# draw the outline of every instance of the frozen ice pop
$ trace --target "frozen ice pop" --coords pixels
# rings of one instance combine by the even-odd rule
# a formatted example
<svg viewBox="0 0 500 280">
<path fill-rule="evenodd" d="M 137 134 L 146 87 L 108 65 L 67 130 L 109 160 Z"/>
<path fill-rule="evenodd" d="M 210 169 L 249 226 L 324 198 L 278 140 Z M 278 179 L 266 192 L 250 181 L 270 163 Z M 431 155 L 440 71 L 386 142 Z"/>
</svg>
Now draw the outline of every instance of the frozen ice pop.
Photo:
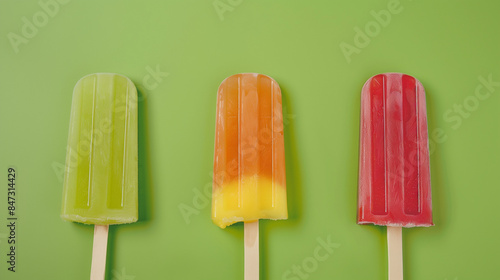
<svg viewBox="0 0 500 280">
<path fill-rule="evenodd" d="M 259 279 L 259 241 L 258 219 L 287 219 L 287 206 L 285 174 L 284 146 L 281 91 L 277 83 L 271 78 L 262 74 L 247 73 L 230 76 L 221 83 L 218 93 L 214 164 L 214 177 L 212 199 L 212 219 L 215 224 L 222 228 L 237 222 L 245 222 L 244 230 L 245 266 L 245 280 L 252 280 Z"/>
<path fill-rule="evenodd" d="M 377 75 L 368 80 L 364 86 L 362 92 L 360 146 L 359 199 L 359 206 L 358 223 L 363 224 L 371 223 L 378 225 L 409 227 L 433 225 L 432 220 L 430 173 L 425 96 L 424 89 L 420 82 L 411 76 L 395 73 Z"/>
<path fill-rule="evenodd" d="M 138 157 L 137 122 L 137 93 L 134 84 L 126 77 L 115 74 L 91 74 L 80 79 L 74 88 L 71 112 L 67 152 L 61 217 L 65 220 L 95 225 L 92 271 L 92 279 L 103 279 L 107 239 L 108 225 L 130 223 L 137 221 L 138 217 Z"/>
<path fill-rule="evenodd" d="M 131 223 L 138 220 L 138 192 L 137 117 L 137 95 L 135 87 L 131 81 L 126 77 L 114 74 L 93 74 L 84 77 L 75 85 L 72 104 L 67 152 L 62 213 L 62 218 L 69 221 L 98 225 Z"/>
<path fill-rule="evenodd" d="M 287 213 L 283 129 L 281 92 L 278 84 L 270 77 L 259 74 L 248 73 L 230 76 L 221 83 L 218 92 L 215 148 L 214 163 L 214 176 L 212 202 L 212 218 L 215 224 L 223 228 L 236 222 L 246 222 L 261 219 L 287 219 Z"/>
<path fill-rule="evenodd" d="M 418 80 L 408 75 L 397 73 L 386 73 L 377 75 L 369 79 L 362 88 L 361 107 L 360 143 L 358 210 L 358 223 L 388 226 L 389 264 L 389 279 L 402 279 L 402 259 L 391 261 L 391 254 L 400 254 L 401 241 L 397 242 L 394 238 L 401 240 L 401 227 L 433 226 L 432 215 L 430 173 L 426 109 L 424 88 Z M 396 265 L 401 260 L 401 269 Z"/>
</svg>

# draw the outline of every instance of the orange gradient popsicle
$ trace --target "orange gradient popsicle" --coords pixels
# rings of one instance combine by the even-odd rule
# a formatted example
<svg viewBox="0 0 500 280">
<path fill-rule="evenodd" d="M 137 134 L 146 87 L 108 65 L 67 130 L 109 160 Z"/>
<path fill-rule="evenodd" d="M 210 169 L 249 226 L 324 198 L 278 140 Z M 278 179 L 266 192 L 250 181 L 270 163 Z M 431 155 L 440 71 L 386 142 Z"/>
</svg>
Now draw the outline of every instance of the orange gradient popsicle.
<svg viewBox="0 0 500 280">
<path fill-rule="evenodd" d="M 262 74 L 247 73 L 230 76 L 221 83 L 218 91 L 214 165 L 214 176 L 212 200 L 212 218 L 215 224 L 222 228 L 237 222 L 244 222 L 255 221 L 259 219 L 287 219 L 287 208 L 282 109 L 281 91 L 278 84 L 271 78 Z"/>
</svg>

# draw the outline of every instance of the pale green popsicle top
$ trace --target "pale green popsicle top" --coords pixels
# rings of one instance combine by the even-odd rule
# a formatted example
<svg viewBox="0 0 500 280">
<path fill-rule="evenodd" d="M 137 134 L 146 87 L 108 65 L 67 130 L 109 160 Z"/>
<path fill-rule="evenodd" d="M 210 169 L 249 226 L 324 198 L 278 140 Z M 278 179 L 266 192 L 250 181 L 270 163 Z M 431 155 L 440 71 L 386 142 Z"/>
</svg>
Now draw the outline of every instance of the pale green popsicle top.
<svg viewBox="0 0 500 280">
<path fill-rule="evenodd" d="M 118 74 L 92 74 L 84 77 L 76 83 L 73 94 L 67 152 L 62 209 L 61 217 L 66 220 L 83 223 L 101 225 L 131 223 L 138 220 L 138 148 L 137 125 L 137 92 L 133 83 L 125 77 Z"/>
</svg>

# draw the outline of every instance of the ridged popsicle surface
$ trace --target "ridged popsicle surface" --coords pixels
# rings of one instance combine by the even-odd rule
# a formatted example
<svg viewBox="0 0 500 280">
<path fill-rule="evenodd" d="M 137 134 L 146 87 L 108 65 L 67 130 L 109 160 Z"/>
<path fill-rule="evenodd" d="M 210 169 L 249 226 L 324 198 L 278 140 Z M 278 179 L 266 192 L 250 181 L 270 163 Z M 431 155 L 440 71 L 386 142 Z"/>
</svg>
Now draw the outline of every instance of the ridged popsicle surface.
<svg viewBox="0 0 500 280">
<path fill-rule="evenodd" d="M 426 106 L 424 89 L 419 81 L 408 75 L 396 73 L 388 73 L 374 76 L 367 81 L 362 89 L 361 107 L 359 178 L 358 203 L 358 223 L 405 227 L 426 226 L 433 226 L 428 139 Z"/>
<path fill-rule="evenodd" d="M 281 91 L 277 83 L 271 78 L 264 75 L 250 73 L 233 75 L 224 80 L 218 89 L 216 130 L 214 164 L 214 176 L 212 200 L 212 218 L 215 224 L 223 228 L 236 222 L 245 221 L 254 221 L 260 219 L 287 219 L 287 211 L 284 146 Z"/>
<path fill-rule="evenodd" d="M 71 112 L 64 182 L 63 200 L 61 217 L 66 220 L 90 224 L 119 224 L 135 222 L 138 218 L 138 160 L 137 117 L 137 92 L 133 83 L 126 77 L 115 74 L 91 74 L 78 81 L 74 89 Z"/>
</svg>

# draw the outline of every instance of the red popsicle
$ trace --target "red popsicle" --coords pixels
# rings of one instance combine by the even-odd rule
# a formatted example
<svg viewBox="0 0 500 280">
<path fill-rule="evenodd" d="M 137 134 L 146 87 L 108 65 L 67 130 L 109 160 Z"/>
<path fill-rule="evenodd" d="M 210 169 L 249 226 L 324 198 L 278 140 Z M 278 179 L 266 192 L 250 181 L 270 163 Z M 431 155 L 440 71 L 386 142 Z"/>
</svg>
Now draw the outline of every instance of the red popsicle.
<svg viewBox="0 0 500 280">
<path fill-rule="evenodd" d="M 432 215 L 430 173 L 425 93 L 422 84 L 416 79 L 408 75 L 397 73 L 386 73 L 377 75 L 369 79 L 362 88 L 361 107 L 359 179 L 358 204 L 358 223 L 388 226 L 388 240 L 394 233 L 396 238 L 401 238 L 401 227 L 432 226 Z M 395 250 L 400 250 L 401 243 L 395 245 L 394 240 L 389 240 L 388 246 L 399 246 Z M 402 267 L 399 273 L 402 280 Z"/>
</svg>

